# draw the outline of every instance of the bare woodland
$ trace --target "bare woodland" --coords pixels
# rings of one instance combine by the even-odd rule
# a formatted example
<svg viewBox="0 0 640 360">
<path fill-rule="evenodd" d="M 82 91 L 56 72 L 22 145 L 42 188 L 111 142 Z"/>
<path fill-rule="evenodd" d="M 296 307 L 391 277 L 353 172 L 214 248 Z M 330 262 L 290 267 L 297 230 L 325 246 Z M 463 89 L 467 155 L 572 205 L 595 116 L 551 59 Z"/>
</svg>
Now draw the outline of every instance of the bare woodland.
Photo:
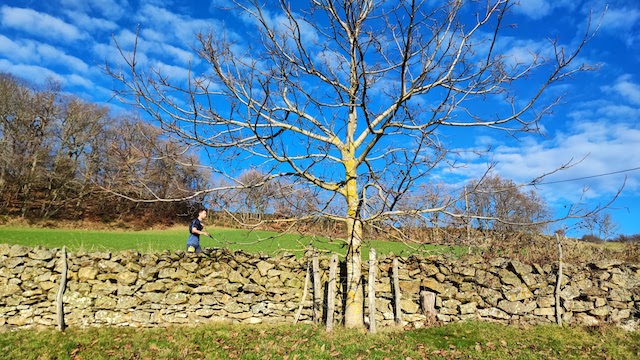
<svg viewBox="0 0 640 360">
<path fill-rule="evenodd" d="M 117 220 L 143 222 L 175 221 L 178 214 L 184 214 L 194 207 L 194 203 L 157 203 L 149 204 L 132 202 L 104 190 L 105 188 L 140 199 L 149 198 L 149 191 L 165 197 L 184 196 L 207 184 L 206 178 L 196 166 L 197 159 L 161 136 L 161 130 L 132 116 L 112 117 L 105 106 L 93 104 L 63 93 L 55 82 L 51 82 L 45 88 L 39 89 L 10 75 L 0 73 L 0 197 L 0 214 L 21 217 L 28 220 L 45 220 L 52 219 L 75 220 L 82 219 L 109 222 Z"/>
</svg>

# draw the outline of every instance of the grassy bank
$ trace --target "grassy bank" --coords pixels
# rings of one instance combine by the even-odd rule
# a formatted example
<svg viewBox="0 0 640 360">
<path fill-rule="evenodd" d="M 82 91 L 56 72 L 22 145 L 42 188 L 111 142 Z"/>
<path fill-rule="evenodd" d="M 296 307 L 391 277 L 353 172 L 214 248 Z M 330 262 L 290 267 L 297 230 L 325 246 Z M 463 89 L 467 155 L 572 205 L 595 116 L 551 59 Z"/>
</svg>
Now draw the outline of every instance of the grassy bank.
<svg viewBox="0 0 640 360">
<path fill-rule="evenodd" d="M 52 248 L 61 248 L 65 245 L 71 251 L 117 251 L 131 249 L 146 253 L 153 252 L 184 250 L 187 236 L 187 227 L 179 227 L 160 230 L 127 231 L 117 230 L 93 230 L 0 226 L 0 243 L 25 245 L 30 247 L 41 246 Z M 299 255 L 304 254 L 304 249 L 310 246 L 325 252 L 334 252 L 344 255 L 346 251 L 345 241 L 331 240 L 323 237 L 288 234 L 279 235 L 275 232 L 261 231 L 253 231 L 223 228 L 208 229 L 213 238 L 201 237 L 201 245 L 205 247 L 228 248 L 232 250 L 241 250 L 251 253 L 261 253 L 272 255 L 284 252 L 289 252 Z M 365 244 L 363 250 L 364 258 L 368 258 L 369 247 L 374 247 L 379 254 L 385 255 L 390 253 L 405 256 L 418 252 L 429 254 L 448 252 L 458 254 L 465 252 L 467 248 L 431 245 L 425 244 L 418 248 L 397 242 L 373 241 Z"/>
<path fill-rule="evenodd" d="M 550 325 L 524 329 L 494 324 L 469 322 L 407 331 L 387 331 L 373 335 L 339 328 L 328 334 L 321 328 L 310 325 L 247 326 L 231 325 L 212 325 L 192 327 L 176 327 L 151 329 L 113 328 L 69 329 L 64 333 L 53 330 L 38 331 L 28 330 L 0 333 L 0 358 L 9 359 L 274 359 L 506 359 L 637 359 L 640 355 L 640 335 L 636 332 L 628 333 L 616 328 L 561 328 Z"/>
</svg>

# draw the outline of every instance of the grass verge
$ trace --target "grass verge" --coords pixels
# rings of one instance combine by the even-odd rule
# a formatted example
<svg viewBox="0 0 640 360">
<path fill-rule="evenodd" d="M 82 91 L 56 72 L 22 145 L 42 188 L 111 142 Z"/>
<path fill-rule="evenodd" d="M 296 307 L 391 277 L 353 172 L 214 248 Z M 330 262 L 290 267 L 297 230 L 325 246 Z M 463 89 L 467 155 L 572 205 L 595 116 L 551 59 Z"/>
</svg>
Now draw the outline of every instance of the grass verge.
<svg viewBox="0 0 640 360">
<path fill-rule="evenodd" d="M 329 335 L 322 328 L 311 325 L 208 325 L 146 329 L 118 328 L 69 329 L 64 333 L 53 330 L 24 330 L 0 333 L 0 357 L 9 359 L 264 359 L 470 359 L 637 359 L 640 355 L 640 334 L 611 327 L 591 328 L 561 328 L 550 325 L 524 328 L 487 323 L 467 322 L 407 331 L 386 331 L 374 335 L 355 330 L 338 329 Z"/>
</svg>

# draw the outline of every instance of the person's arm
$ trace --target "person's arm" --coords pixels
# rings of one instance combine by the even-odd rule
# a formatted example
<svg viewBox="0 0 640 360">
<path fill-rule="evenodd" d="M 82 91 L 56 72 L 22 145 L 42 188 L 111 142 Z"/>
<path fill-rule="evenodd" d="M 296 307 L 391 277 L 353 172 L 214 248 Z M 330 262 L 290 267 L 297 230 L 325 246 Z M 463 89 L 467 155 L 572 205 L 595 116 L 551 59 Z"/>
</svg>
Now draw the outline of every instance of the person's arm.
<svg viewBox="0 0 640 360">
<path fill-rule="evenodd" d="M 193 227 L 193 222 L 191 226 L 190 225 L 190 230 L 192 234 L 202 235 L 209 236 L 210 236 L 208 232 L 199 230 L 194 226 Z"/>
</svg>

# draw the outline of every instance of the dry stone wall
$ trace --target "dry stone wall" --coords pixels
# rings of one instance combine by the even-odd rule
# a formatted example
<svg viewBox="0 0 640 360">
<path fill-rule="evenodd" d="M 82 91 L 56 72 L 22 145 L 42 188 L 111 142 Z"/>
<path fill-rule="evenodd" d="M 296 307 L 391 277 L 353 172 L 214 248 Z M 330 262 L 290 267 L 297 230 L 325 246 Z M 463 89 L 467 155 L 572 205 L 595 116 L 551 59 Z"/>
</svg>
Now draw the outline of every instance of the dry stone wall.
<svg viewBox="0 0 640 360">
<path fill-rule="evenodd" d="M 67 286 L 63 297 L 64 319 L 67 326 L 127 326 L 148 327 L 215 322 L 246 323 L 285 323 L 322 321 L 313 317 L 312 281 L 305 281 L 309 271 L 309 257 L 297 259 L 292 254 L 271 257 L 214 249 L 208 253 L 198 255 L 173 252 L 146 254 L 130 251 L 115 253 L 68 253 L 66 258 L 68 267 Z M 560 300 L 559 309 L 563 323 L 586 325 L 609 323 L 636 328 L 640 321 L 640 265 L 608 261 L 578 265 L 565 265 L 559 293 L 555 294 L 557 267 L 532 265 L 500 258 L 487 261 L 472 257 L 458 260 L 439 257 L 416 257 L 399 259 L 400 314 L 396 314 L 392 275 L 392 258 L 379 258 L 376 270 L 376 327 L 395 326 L 397 317 L 407 326 L 420 327 L 436 319 L 441 322 L 476 320 L 523 324 L 551 323 L 556 321 L 556 295 Z M 0 245 L 0 328 L 57 327 L 56 298 L 63 268 L 62 250 Z M 324 305 L 329 271 L 329 258 L 320 258 L 321 297 Z M 342 287 L 338 281 L 335 318 L 339 323 L 342 313 Z M 435 313 L 427 312 L 423 296 L 429 292 L 435 294 Z M 363 268 L 363 281 L 368 278 L 368 263 Z M 302 302 L 305 286 L 309 294 Z M 299 320 L 295 318 L 302 304 Z"/>
</svg>

